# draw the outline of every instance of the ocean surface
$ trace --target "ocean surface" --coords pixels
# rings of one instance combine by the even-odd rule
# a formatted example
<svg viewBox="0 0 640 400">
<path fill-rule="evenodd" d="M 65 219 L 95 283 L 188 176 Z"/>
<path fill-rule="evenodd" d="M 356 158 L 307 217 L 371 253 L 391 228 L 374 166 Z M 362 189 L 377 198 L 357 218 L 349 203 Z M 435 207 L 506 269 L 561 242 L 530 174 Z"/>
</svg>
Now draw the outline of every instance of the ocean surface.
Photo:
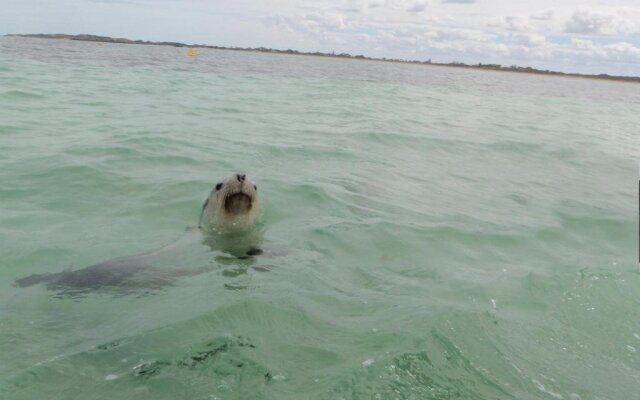
<svg viewBox="0 0 640 400">
<path fill-rule="evenodd" d="M 5 37 L 0 38 L 0 399 L 36 399 L 515 399 L 618 400 L 640 399 L 640 273 L 638 261 L 638 158 L 640 154 L 640 84 L 380 62 L 198 49 L 196 57 L 188 57 L 184 48 L 124 45 Z M 206 262 L 210 271 L 177 278 L 170 287 L 104 288 L 77 294 L 48 289 L 43 285 L 15 288 L 14 281 L 25 276 L 79 269 L 111 258 L 149 252 L 178 240 L 197 221 L 204 199 L 217 182 L 235 172 L 246 172 L 257 184 L 261 199 L 265 254 L 240 261 L 211 250 Z M 180 268 L 197 270 L 203 260 L 179 240 L 172 254 Z"/>
</svg>

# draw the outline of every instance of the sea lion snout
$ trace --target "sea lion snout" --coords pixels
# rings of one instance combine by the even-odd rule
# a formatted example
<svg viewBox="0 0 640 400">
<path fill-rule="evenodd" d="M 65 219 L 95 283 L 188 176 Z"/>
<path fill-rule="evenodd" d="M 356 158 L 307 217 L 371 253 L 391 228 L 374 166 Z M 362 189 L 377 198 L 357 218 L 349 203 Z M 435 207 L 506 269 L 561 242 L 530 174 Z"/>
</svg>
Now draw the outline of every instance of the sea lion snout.
<svg viewBox="0 0 640 400">
<path fill-rule="evenodd" d="M 226 230 L 235 230 L 248 228 L 254 224 L 259 214 L 259 201 L 257 191 L 257 187 L 246 174 L 236 173 L 227 179 L 217 184 L 204 205 L 200 220 L 200 226 L 206 229 L 211 228 L 217 230 L 221 229 Z"/>
<path fill-rule="evenodd" d="M 224 206 L 226 211 L 232 214 L 238 215 L 249 212 L 252 206 L 252 198 L 248 195 L 242 192 L 240 193 L 232 194 L 226 198 Z"/>
</svg>

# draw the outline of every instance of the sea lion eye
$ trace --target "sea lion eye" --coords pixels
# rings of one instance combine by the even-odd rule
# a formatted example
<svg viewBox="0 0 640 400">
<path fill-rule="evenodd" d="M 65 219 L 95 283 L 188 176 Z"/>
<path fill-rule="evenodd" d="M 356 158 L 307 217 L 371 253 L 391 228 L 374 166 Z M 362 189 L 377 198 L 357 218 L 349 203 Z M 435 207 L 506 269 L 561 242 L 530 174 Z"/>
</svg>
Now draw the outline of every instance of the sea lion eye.
<svg viewBox="0 0 640 400">
<path fill-rule="evenodd" d="M 257 190 L 257 185 L 254 184 L 253 187 L 254 185 L 254 190 L 258 191 Z"/>
<path fill-rule="evenodd" d="M 217 185 L 216 183 L 215 189 L 216 191 L 220 190 L 223 185 L 223 183 L 218 183 Z"/>
</svg>

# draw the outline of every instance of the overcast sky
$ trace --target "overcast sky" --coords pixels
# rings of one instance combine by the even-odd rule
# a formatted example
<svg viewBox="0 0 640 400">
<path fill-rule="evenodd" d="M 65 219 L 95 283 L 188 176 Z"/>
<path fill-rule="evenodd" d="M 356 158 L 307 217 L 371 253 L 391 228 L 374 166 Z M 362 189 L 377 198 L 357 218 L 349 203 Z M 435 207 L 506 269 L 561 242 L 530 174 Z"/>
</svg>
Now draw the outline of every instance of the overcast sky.
<svg viewBox="0 0 640 400">
<path fill-rule="evenodd" d="M 328 0 L 324 1 L 262 0 L 1 0 L 0 17 L 0 33 L 85 33 L 150 40 L 165 40 L 227 46 L 287 48 L 307 51 L 344 52 L 369 56 L 450 62 L 515 64 L 553 70 L 631 75 L 640 75 L 640 0 Z"/>
</svg>

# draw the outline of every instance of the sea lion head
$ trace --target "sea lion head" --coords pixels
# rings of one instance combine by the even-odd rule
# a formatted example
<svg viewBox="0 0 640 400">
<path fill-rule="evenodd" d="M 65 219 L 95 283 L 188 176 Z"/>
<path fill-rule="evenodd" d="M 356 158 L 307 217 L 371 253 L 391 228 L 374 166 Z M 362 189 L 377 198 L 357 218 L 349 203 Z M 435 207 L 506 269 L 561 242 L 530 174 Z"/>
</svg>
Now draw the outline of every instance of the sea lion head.
<svg viewBox="0 0 640 400">
<path fill-rule="evenodd" d="M 257 186 L 253 183 L 251 179 L 244 174 L 236 174 L 221 182 L 217 183 L 204 204 L 200 218 L 199 225 L 202 229 L 210 231 L 240 231 L 248 229 L 256 223 L 259 212 L 259 202 L 257 190 Z"/>
</svg>

